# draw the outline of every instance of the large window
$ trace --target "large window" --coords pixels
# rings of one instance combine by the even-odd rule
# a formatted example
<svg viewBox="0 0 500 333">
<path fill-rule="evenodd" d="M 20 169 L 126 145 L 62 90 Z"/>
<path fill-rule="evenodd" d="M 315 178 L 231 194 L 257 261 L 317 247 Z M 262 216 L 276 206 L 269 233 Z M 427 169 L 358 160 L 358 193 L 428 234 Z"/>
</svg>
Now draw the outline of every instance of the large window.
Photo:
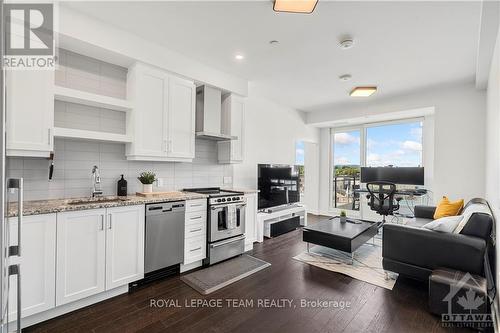
<svg viewBox="0 0 500 333">
<path fill-rule="evenodd" d="M 304 193 L 305 181 L 304 167 L 305 161 L 305 146 L 304 141 L 300 140 L 296 142 L 295 151 L 296 155 L 296 159 L 295 164 L 298 165 L 300 182 L 300 186 L 299 191 L 300 191 L 301 201 L 302 201 Z"/>
<path fill-rule="evenodd" d="M 403 121 L 375 124 L 369 124 L 351 128 L 332 129 L 331 138 L 332 156 L 331 207 L 333 208 L 358 211 L 360 206 L 360 194 L 355 190 L 360 188 L 360 166 L 422 166 L 422 118 Z"/>
<path fill-rule="evenodd" d="M 408 166 L 422 166 L 422 121 L 410 122 L 387 124 L 369 127 L 366 128 L 366 166 L 398 166 L 403 167 Z"/>
</svg>

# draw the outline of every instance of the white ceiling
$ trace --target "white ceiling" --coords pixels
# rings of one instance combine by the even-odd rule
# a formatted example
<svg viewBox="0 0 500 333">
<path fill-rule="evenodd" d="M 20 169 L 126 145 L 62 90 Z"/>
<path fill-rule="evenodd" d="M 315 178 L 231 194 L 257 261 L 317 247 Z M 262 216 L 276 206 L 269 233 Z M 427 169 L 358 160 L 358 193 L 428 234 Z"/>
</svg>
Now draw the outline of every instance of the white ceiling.
<svg viewBox="0 0 500 333">
<path fill-rule="evenodd" d="M 114 25 L 219 69 L 250 80 L 259 92 L 280 103 L 305 111 L 324 109 L 328 105 L 353 101 L 348 95 L 354 85 L 378 85 L 379 93 L 369 98 L 376 99 L 437 84 L 474 79 L 481 3 L 477 1 L 469 2 L 330 2 L 320 0 L 313 14 L 309 15 L 272 12 L 272 1 L 198 2 L 134 2 L 68 3 L 69 7 Z M 338 48 L 338 39 L 345 34 L 353 36 L 356 45 L 347 51 Z M 340 82 L 338 76 L 347 73 L 352 74 L 352 81 Z M 244 61 L 235 61 L 234 55 L 239 52 L 245 55 Z M 269 40 L 280 40 L 277 46 L 270 45 Z"/>
</svg>

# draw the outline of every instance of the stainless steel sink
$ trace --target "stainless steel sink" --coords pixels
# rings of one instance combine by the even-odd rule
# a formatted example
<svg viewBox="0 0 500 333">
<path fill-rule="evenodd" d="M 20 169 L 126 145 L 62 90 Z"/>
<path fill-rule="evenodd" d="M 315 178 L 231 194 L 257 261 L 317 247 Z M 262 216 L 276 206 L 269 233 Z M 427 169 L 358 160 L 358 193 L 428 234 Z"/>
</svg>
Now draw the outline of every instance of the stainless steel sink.
<svg viewBox="0 0 500 333">
<path fill-rule="evenodd" d="M 131 200 L 127 198 L 115 197 L 99 197 L 95 198 L 89 198 L 73 199 L 67 200 L 66 204 L 71 205 L 84 205 L 93 204 L 105 203 L 122 202 Z"/>
</svg>

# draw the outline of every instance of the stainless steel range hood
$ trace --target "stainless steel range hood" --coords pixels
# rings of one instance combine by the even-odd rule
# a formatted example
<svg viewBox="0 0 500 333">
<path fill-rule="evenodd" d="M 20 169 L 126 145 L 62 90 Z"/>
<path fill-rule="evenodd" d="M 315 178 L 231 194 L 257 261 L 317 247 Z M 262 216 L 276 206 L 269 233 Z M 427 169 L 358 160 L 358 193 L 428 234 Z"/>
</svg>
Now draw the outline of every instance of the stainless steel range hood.
<svg viewBox="0 0 500 333">
<path fill-rule="evenodd" d="M 221 90 L 208 86 L 201 86 L 196 88 L 196 137 L 199 138 L 220 141 L 236 140 L 237 137 L 228 135 L 222 133 L 221 124 L 221 116 L 222 112 L 221 107 Z"/>
</svg>

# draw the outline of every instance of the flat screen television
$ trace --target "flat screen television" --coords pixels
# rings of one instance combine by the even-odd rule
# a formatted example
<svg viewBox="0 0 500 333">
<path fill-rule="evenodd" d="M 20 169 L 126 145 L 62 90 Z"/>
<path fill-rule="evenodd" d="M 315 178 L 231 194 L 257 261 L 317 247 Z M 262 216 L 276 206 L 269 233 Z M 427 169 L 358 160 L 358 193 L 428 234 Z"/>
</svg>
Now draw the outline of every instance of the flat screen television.
<svg viewBox="0 0 500 333">
<path fill-rule="evenodd" d="M 258 196 L 258 210 L 298 202 L 300 201 L 300 183 L 299 166 L 291 165 L 263 164 L 258 164 L 258 187 L 259 191 Z"/>
<path fill-rule="evenodd" d="M 393 183 L 397 184 L 414 185 L 424 185 L 424 167 L 361 167 L 361 182 L 364 183 L 379 181 L 384 181 Z"/>
</svg>

